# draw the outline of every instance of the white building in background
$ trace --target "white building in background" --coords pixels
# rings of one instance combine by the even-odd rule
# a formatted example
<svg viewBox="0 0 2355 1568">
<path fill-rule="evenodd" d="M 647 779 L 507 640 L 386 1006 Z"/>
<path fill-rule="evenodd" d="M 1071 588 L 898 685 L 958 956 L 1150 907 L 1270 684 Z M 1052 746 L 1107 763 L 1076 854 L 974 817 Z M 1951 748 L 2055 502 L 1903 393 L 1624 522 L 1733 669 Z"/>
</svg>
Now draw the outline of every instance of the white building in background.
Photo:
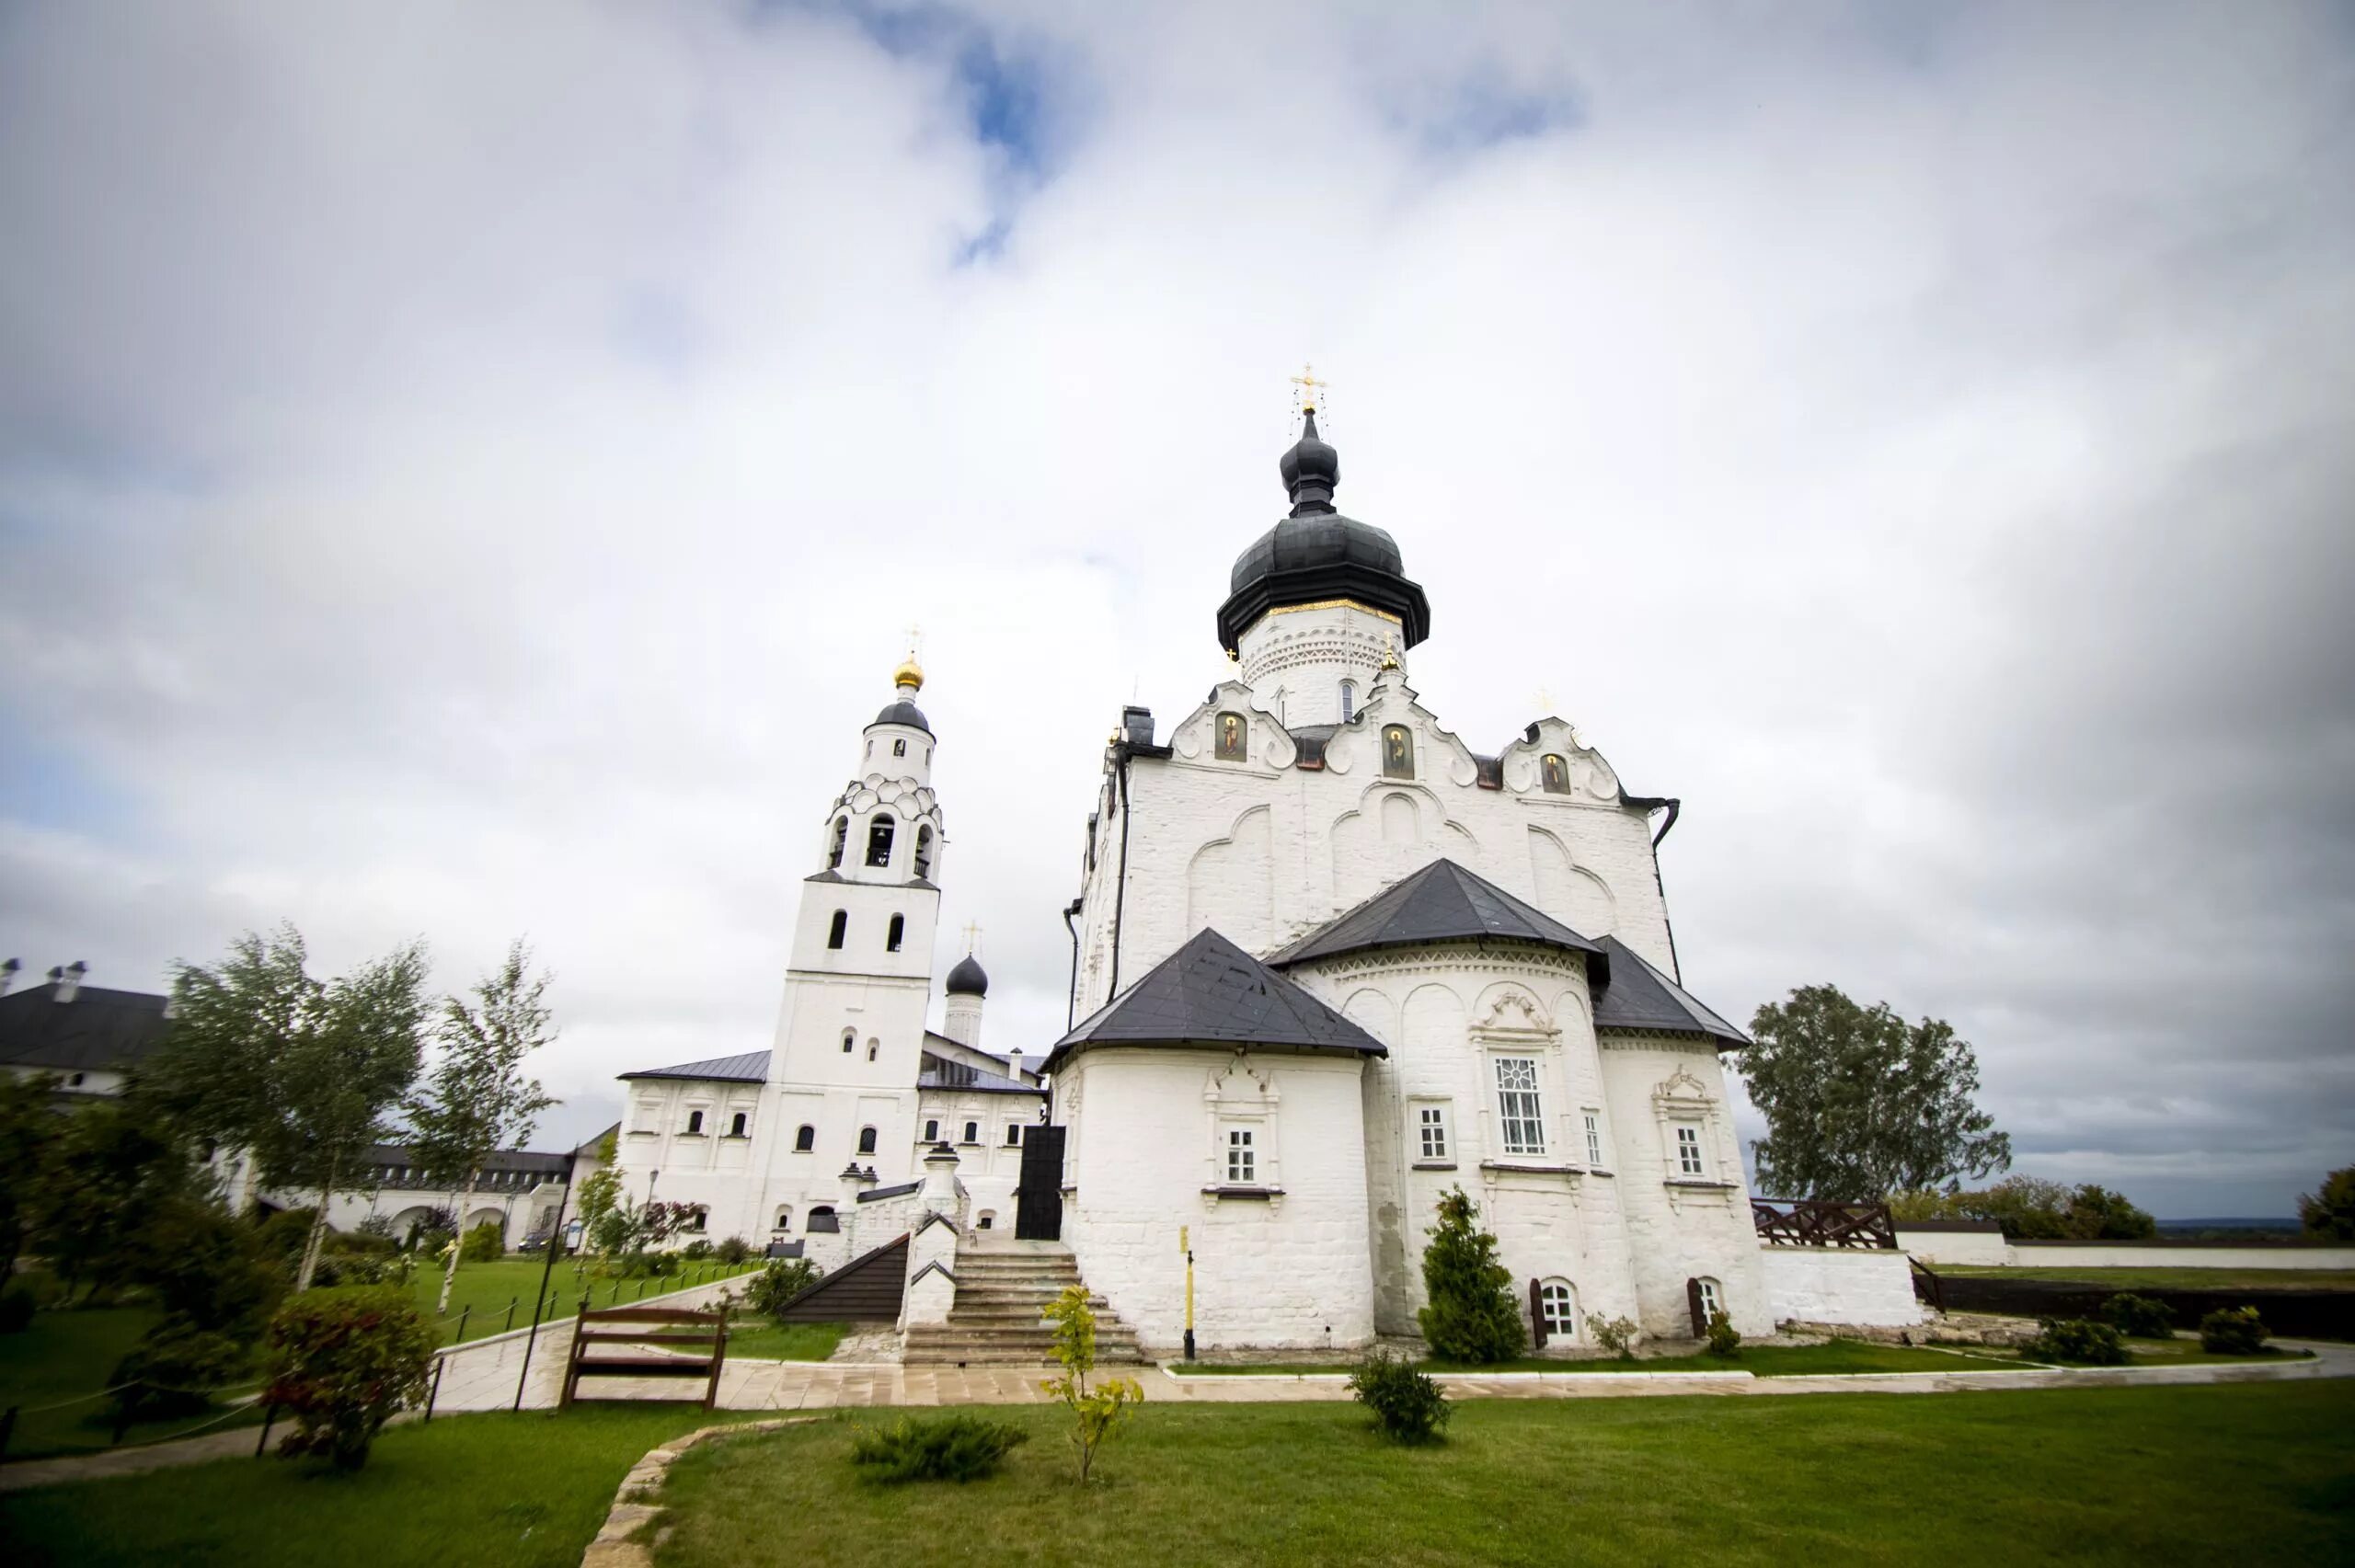
<svg viewBox="0 0 2355 1568">
<path fill-rule="evenodd" d="M 833 1266 L 902 1232 L 926 1152 L 943 1142 L 956 1150 L 969 1226 L 977 1233 L 1010 1225 L 1022 1128 L 1038 1121 L 1045 1095 L 1036 1072 L 980 1047 L 988 978 L 969 952 L 946 977 L 943 1033 L 926 1028 L 946 838 L 931 776 L 936 737 L 915 701 L 925 677 L 912 658 L 894 673 L 894 698 L 863 731 L 856 773 L 824 814 L 786 962 L 779 1019 L 772 1048 L 626 1073 L 617 1162 L 629 1200 L 686 1203 L 695 1212 L 689 1230 L 743 1238 Z"/>
</svg>

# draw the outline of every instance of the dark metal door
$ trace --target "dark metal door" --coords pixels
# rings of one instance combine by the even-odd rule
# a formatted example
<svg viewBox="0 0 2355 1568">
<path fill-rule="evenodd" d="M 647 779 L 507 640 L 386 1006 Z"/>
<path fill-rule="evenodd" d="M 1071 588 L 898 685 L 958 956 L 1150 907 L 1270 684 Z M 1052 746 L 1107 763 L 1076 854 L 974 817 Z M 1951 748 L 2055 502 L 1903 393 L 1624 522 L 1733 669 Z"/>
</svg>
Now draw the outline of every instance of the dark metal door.
<svg viewBox="0 0 2355 1568">
<path fill-rule="evenodd" d="M 1066 1128 L 1061 1126 L 1035 1125 L 1025 1127 L 1017 1195 L 1017 1239 L 1059 1241 L 1062 1213 L 1062 1185 Z"/>
</svg>

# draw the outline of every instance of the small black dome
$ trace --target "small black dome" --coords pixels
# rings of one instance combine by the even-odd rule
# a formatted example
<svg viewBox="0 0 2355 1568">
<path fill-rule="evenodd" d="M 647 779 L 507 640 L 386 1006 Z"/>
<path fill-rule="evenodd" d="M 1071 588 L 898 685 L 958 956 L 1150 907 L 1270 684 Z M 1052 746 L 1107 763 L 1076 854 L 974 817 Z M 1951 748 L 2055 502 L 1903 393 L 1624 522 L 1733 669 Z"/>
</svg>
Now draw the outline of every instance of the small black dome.
<svg viewBox="0 0 2355 1568">
<path fill-rule="evenodd" d="M 899 725 L 915 728 L 928 735 L 932 735 L 925 714 L 912 702 L 902 699 L 890 704 L 879 712 L 874 723 L 878 725 Z"/>
<path fill-rule="evenodd" d="M 1411 647 L 1428 636 L 1430 610 L 1422 589 L 1404 576 L 1403 556 L 1387 532 L 1338 513 L 1330 502 L 1338 478 L 1338 452 L 1319 437 L 1312 411 L 1300 441 L 1283 454 L 1279 467 L 1293 502 L 1292 511 L 1237 556 L 1231 573 L 1231 595 L 1217 613 L 1221 647 L 1235 649 L 1244 630 L 1271 610 L 1334 599 L 1350 599 L 1400 618 L 1403 645 Z"/>
<path fill-rule="evenodd" d="M 947 978 L 945 990 L 948 994 L 967 994 L 985 998 L 988 981 L 986 974 L 974 956 L 969 954 L 953 967 Z"/>
</svg>

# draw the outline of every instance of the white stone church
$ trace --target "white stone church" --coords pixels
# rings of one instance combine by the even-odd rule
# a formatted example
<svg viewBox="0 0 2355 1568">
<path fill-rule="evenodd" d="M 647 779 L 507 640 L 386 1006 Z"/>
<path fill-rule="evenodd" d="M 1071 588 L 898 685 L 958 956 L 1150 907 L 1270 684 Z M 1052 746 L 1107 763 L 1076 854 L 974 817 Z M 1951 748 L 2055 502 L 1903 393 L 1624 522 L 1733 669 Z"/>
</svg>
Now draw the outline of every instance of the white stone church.
<svg viewBox="0 0 2355 1568">
<path fill-rule="evenodd" d="M 1745 1037 L 1683 988 L 1657 855 L 1680 803 L 1633 793 L 1565 721 L 1545 716 L 1492 751 L 1475 750 L 1418 700 L 1407 660 L 1430 630 L 1431 610 L 1389 534 L 1335 510 L 1338 460 L 1310 412 L 1281 466 L 1292 509 L 1239 555 L 1215 624 L 1231 674 L 1166 731 L 1132 706 L 1109 747 L 1081 862 L 1071 1030 L 1035 1059 L 981 1048 L 984 977 L 970 954 L 947 975 L 944 1031 L 926 1029 L 946 838 L 914 662 L 864 736 L 854 778 L 824 815 L 805 881 L 773 1049 L 629 1074 L 619 1157 L 630 1195 L 692 1203 L 711 1232 L 766 1240 L 834 1267 L 893 1271 L 902 1325 L 959 1358 L 986 1347 L 950 1330 L 993 1297 L 991 1271 L 1027 1248 L 1083 1279 L 1146 1352 L 1173 1352 L 1191 1331 L 1202 1349 L 1350 1349 L 1415 1330 L 1423 1232 L 1443 1191 L 1461 1185 L 1498 1238 L 1539 1343 L 1568 1350 L 1591 1344 L 1587 1314 L 1634 1319 L 1648 1337 L 1690 1337 L 1699 1315 L 1721 1306 L 1747 1336 L 1772 1333 L 1777 1321 L 1917 1322 L 1901 1253 L 1772 1255 L 1759 1244 L 1719 1059 Z"/>
</svg>

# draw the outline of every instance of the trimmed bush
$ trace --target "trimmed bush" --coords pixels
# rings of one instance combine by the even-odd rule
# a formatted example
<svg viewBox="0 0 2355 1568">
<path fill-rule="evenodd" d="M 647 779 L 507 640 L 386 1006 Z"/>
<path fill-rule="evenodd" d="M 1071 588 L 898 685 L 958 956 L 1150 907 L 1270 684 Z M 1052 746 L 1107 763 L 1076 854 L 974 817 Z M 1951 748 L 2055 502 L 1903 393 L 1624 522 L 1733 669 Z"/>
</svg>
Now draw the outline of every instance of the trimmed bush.
<svg viewBox="0 0 2355 1568">
<path fill-rule="evenodd" d="M 2202 1350 L 2211 1354 L 2255 1354 L 2261 1350 L 2270 1332 L 2263 1324 L 2256 1306 L 2246 1305 L 2238 1308 L 2220 1309 L 2204 1316 L 2200 1323 L 2200 1338 Z"/>
<path fill-rule="evenodd" d="M 1742 1335 L 1734 1327 L 1728 1313 L 1721 1308 L 1711 1311 L 1706 1327 L 1706 1341 L 1708 1353 L 1716 1356 L 1730 1358 L 1739 1356 Z"/>
<path fill-rule="evenodd" d="M 502 1257 L 504 1249 L 500 1229 L 495 1222 L 485 1220 L 465 1232 L 461 1251 L 461 1261 L 477 1263 L 496 1262 Z"/>
<path fill-rule="evenodd" d="M 1435 1441 L 1452 1415 L 1452 1409 L 1437 1382 L 1407 1361 L 1379 1349 L 1371 1354 L 1350 1376 L 1349 1383 L 1353 1398 L 1373 1411 L 1379 1429 L 1392 1439 L 1407 1444 Z"/>
<path fill-rule="evenodd" d="M 752 1249 L 750 1243 L 741 1236 L 730 1236 L 719 1242 L 714 1251 L 718 1261 L 729 1265 L 741 1264 L 751 1256 Z"/>
<path fill-rule="evenodd" d="M 1442 1196 L 1437 1206 L 1438 1222 L 1430 1230 L 1421 1265 L 1429 1303 L 1418 1312 L 1418 1322 L 1435 1359 L 1476 1364 L 1509 1360 L 1522 1353 L 1526 1338 L 1510 1273 L 1498 1260 L 1496 1237 L 1476 1228 L 1479 1210 L 1459 1186 Z"/>
<path fill-rule="evenodd" d="M 0 1291 L 0 1333 L 22 1333 L 29 1328 L 37 1309 L 37 1300 L 31 1289 L 20 1285 L 11 1285 L 4 1291 Z"/>
<path fill-rule="evenodd" d="M 2024 1354 L 2034 1359 L 2091 1365 L 2122 1365 L 2129 1357 L 2119 1330 L 2109 1324 L 2088 1320 L 2041 1320 L 2039 1334 L 2022 1347 Z"/>
<path fill-rule="evenodd" d="M 109 1379 L 109 1385 L 120 1385 L 111 1400 L 119 1425 L 198 1413 L 209 1408 L 215 1391 L 246 1377 L 250 1367 L 249 1345 L 227 1334 L 198 1328 L 185 1320 L 170 1319 L 160 1324 L 118 1363 Z"/>
<path fill-rule="evenodd" d="M 2122 1292 L 2108 1299 L 2102 1309 L 2104 1320 L 2127 1337 L 2163 1339 L 2174 1337 L 2174 1310 L 2164 1301 Z"/>
<path fill-rule="evenodd" d="M 888 1484 L 924 1481 L 970 1482 L 991 1475 L 1007 1452 L 1028 1440 L 1028 1433 L 1011 1425 L 964 1413 L 936 1419 L 903 1418 L 886 1427 L 856 1429 L 850 1456 L 864 1480 Z"/>
<path fill-rule="evenodd" d="M 339 1469 L 356 1470 L 364 1465 L 373 1437 L 392 1414 L 424 1401 L 436 1338 L 406 1290 L 390 1287 L 308 1291 L 289 1300 L 270 1325 L 270 1382 L 264 1398 L 293 1416 L 297 1426 L 279 1450 L 285 1455 L 311 1454 L 326 1458 Z"/>
<path fill-rule="evenodd" d="M 747 1277 L 743 1300 L 748 1310 L 773 1319 L 791 1299 L 820 1278 L 818 1269 L 807 1259 L 773 1259 L 765 1267 Z"/>
<path fill-rule="evenodd" d="M 1632 1348 L 1639 1325 L 1626 1317 L 1606 1320 L 1598 1312 L 1591 1312 L 1584 1315 L 1584 1322 L 1591 1335 L 1599 1346 L 1622 1360 L 1635 1360 Z"/>
</svg>

